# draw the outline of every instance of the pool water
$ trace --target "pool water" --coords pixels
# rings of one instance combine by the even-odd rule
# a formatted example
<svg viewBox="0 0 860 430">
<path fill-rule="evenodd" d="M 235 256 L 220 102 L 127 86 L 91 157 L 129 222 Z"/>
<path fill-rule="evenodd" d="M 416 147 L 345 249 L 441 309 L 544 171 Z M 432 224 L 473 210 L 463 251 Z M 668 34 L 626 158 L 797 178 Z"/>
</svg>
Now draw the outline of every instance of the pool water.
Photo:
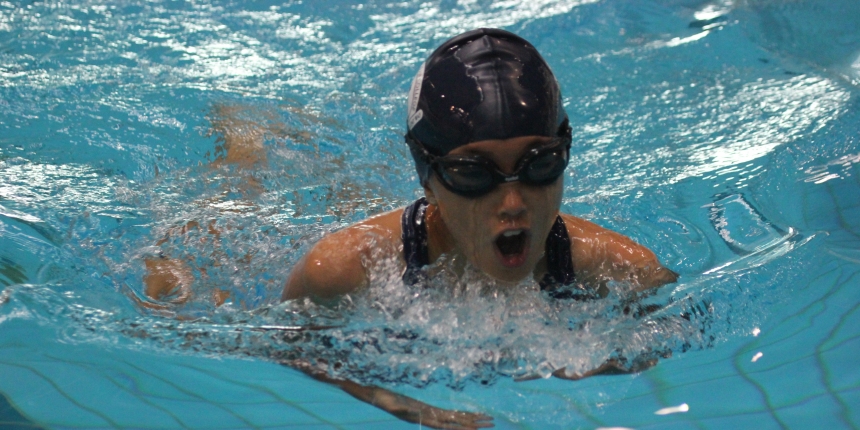
<svg viewBox="0 0 860 430">
<path fill-rule="evenodd" d="M 386 387 L 435 406 L 488 413 L 498 428 L 859 428 L 860 414 L 860 162 L 860 3 L 853 1 L 538 1 L 317 2 L 13 2 L 0 0 L 0 427 L 7 428 L 408 428 L 415 427 L 279 363 L 283 359 L 312 356 L 343 364 L 331 373 Z M 638 318 L 612 313 L 624 294 L 596 303 L 556 304 L 525 283 L 519 291 L 492 295 L 482 279 L 453 279 L 442 262 L 436 290 L 409 290 L 378 267 L 370 289 L 333 310 L 302 303 L 276 303 L 290 268 L 320 236 L 373 214 L 405 205 L 421 195 L 402 137 L 406 90 L 418 66 L 434 47 L 455 33 L 481 26 L 508 28 L 533 42 L 553 68 L 562 86 L 575 140 L 562 209 L 628 235 L 651 249 L 682 278 L 650 299 L 664 305 L 656 314 Z M 145 260 L 160 255 L 186 261 L 196 297 L 185 305 L 143 309 Z M 674 353 L 643 373 L 567 381 L 550 378 L 515 383 L 516 378 L 563 367 L 587 369 L 610 356 L 668 349 Z M 261 155 L 251 169 L 227 160 L 219 123 L 262 135 Z M 296 333 L 265 326 L 334 326 Z M 230 294 L 223 307 L 212 304 L 215 288 Z"/>
</svg>

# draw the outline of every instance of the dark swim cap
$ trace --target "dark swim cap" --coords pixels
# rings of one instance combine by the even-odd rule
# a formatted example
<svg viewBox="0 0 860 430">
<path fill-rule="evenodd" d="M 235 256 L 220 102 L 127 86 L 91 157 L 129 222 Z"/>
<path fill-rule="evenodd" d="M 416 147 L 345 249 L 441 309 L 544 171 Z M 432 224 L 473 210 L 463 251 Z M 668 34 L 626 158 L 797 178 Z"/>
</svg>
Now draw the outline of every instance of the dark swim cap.
<svg viewBox="0 0 860 430">
<path fill-rule="evenodd" d="M 563 108 L 559 86 L 549 66 L 531 44 L 517 35 L 504 30 L 483 28 L 461 34 L 445 42 L 433 52 L 420 68 L 412 83 L 408 100 L 406 141 L 418 144 L 431 154 L 441 156 L 460 146 L 477 141 L 528 136 L 568 137 L 570 133 L 567 116 Z M 423 184 L 428 174 L 426 165 L 412 150 Z"/>
</svg>

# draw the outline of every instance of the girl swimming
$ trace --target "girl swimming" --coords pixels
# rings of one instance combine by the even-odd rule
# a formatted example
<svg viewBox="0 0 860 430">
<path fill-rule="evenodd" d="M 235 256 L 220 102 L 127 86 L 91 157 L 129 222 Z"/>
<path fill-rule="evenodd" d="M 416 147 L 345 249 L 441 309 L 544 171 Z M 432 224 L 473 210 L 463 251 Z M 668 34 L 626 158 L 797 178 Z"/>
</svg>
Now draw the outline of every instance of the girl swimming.
<svg viewBox="0 0 860 430">
<path fill-rule="evenodd" d="M 367 261 L 371 258 L 391 258 L 399 262 L 405 282 L 420 282 L 423 268 L 443 255 L 466 262 L 501 284 L 514 284 L 530 276 L 551 293 L 565 287 L 586 296 L 605 296 L 608 281 L 629 281 L 642 290 L 676 281 L 678 275 L 662 266 L 653 252 L 624 236 L 577 217 L 560 212 L 564 171 L 569 161 L 571 129 L 563 107 L 559 86 L 548 65 L 530 43 L 508 31 L 480 28 L 455 37 L 440 45 L 420 68 L 409 92 L 406 140 L 412 154 L 425 197 L 404 208 L 381 214 L 322 238 L 295 267 L 283 291 L 282 300 L 306 297 L 325 302 L 368 285 Z M 376 249 L 391 249 L 396 255 L 380 256 Z"/>
<path fill-rule="evenodd" d="M 325 304 L 369 285 L 369 268 L 375 258 L 394 261 L 405 283 L 421 283 L 428 277 L 427 266 L 441 258 L 473 266 L 504 289 L 531 277 L 554 297 L 588 299 L 607 296 L 610 280 L 627 282 L 640 291 L 677 281 L 677 274 L 661 265 L 653 252 L 624 236 L 577 217 L 560 212 L 564 172 L 569 162 L 571 127 L 563 106 L 559 86 L 548 65 L 531 44 L 510 32 L 496 29 L 477 29 L 452 38 L 435 50 L 419 69 L 408 95 L 406 140 L 425 196 L 407 207 L 375 216 L 322 238 L 294 268 L 283 290 L 282 301 L 306 297 Z M 319 379 L 339 386 L 348 393 L 408 421 L 439 428 L 471 428 L 492 426 L 487 415 L 439 409 L 381 388 L 332 378 L 305 362 L 290 364 Z M 570 374 L 559 368 L 552 375 L 574 380 L 595 374 L 638 371 L 656 362 L 648 359 L 622 365 L 612 359 L 590 372 Z"/>
<path fill-rule="evenodd" d="M 677 281 L 677 274 L 661 265 L 654 253 L 627 237 L 570 214 L 560 213 L 564 172 L 570 160 L 571 131 L 558 84 L 547 63 L 530 43 L 510 32 L 496 29 L 477 29 L 452 38 L 436 49 L 418 70 L 408 95 L 406 140 L 425 196 L 406 207 L 383 213 L 323 237 L 294 267 L 282 291 L 282 301 L 306 298 L 325 304 L 338 302 L 344 295 L 366 289 L 377 260 L 391 261 L 405 283 L 422 284 L 433 276 L 427 269 L 444 259 L 463 272 L 467 265 L 493 282 L 497 288 L 512 288 L 531 278 L 553 298 L 588 300 L 607 296 L 612 281 L 625 283 L 640 291 Z M 330 376 L 309 357 L 283 362 L 405 420 L 436 428 L 474 428 L 491 426 L 490 417 L 480 414 L 439 409 L 380 387 L 362 385 Z M 189 300 L 191 277 L 186 266 L 176 259 L 154 258 L 147 261 L 147 297 L 161 300 L 172 297 L 178 302 Z M 240 133 L 235 122 L 221 121 L 214 125 L 223 136 L 228 161 L 247 169 L 266 161 L 258 136 L 263 132 Z M 590 371 L 570 374 L 562 367 L 552 375 L 573 380 L 601 373 L 633 372 L 654 364 L 649 358 L 624 363 L 612 359 Z M 215 291 L 215 302 L 227 300 L 227 292 Z M 183 230 L 201 226 L 187 225 Z"/>
</svg>

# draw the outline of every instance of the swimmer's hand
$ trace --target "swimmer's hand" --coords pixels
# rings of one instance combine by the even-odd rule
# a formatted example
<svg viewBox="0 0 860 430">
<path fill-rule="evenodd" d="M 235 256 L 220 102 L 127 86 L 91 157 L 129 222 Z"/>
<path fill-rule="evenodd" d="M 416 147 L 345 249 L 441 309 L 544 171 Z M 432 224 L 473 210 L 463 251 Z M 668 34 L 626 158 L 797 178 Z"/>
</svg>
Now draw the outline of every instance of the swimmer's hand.
<svg viewBox="0 0 860 430">
<path fill-rule="evenodd" d="M 612 375 L 638 373 L 654 366 L 658 363 L 658 358 L 650 357 L 648 358 L 636 359 L 633 363 L 628 365 L 616 359 L 609 359 L 597 368 L 581 373 L 580 372 L 568 373 L 565 368 L 555 370 L 552 374 L 556 378 L 571 380 L 579 380 L 587 377 L 599 375 Z"/>
<path fill-rule="evenodd" d="M 382 388 L 371 386 L 362 386 L 350 381 L 342 381 L 339 385 L 344 391 L 357 398 L 373 405 L 405 421 L 415 423 L 432 428 L 461 430 L 493 427 L 492 417 L 483 414 L 441 409 Z"/>
<path fill-rule="evenodd" d="M 190 267 L 182 261 L 177 259 L 153 257 L 144 260 L 147 273 L 144 278 L 146 288 L 145 293 L 148 298 L 161 302 L 171 304 L 183 304 L 191 298 L 191 286 L 194 279 Z"/>
<path fill-rule="evenodd" d="M 362 401 L 377 407 L 405 421 L 428 427 L 440 429 L 465 430 L 493 427 L 492 417 L 483 414 L 441 409 L 386 389 L 374 386 L 363 386 L 352 381 L 333 378 L 313 366 L 307 360 L 292 360 L 281 363 L 302 371 L 315 379 L 338 386 L 345 392 Z"/>
</svg>

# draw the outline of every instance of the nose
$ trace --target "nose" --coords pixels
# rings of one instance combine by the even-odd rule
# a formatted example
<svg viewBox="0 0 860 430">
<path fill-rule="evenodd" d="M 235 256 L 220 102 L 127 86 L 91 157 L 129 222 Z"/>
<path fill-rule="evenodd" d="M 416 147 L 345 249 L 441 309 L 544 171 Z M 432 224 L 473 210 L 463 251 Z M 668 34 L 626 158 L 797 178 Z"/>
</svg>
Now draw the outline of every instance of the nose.
<svg viewBox="0 0 860 430">
<path fill-rule="evenodd" d="M 502 199 L 499 211 L 499 216 L 504 220 L 517 220 L 522 217 L 527 213 L 527 207 L 520 189 L 521 184 L 515 183 L 500 185 L 502 192 Z"/>
</svg>

